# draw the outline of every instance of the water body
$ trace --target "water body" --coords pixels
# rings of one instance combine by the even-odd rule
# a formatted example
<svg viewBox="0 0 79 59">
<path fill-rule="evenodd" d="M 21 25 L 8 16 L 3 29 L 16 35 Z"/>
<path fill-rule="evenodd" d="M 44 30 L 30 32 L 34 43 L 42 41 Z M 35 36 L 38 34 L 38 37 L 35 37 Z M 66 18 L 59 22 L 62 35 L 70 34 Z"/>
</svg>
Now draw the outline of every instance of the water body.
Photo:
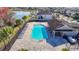
<svg viewBox="0 0 79 59">
<path fill-rule="evenodd" d="M 28 16 L 32 14 L 30 12 L 20 11 L 14 11 L 14 14 L 15 12 L 14 18 L 18 19 L 22 19 L 23 16 Z"/>
</svg>

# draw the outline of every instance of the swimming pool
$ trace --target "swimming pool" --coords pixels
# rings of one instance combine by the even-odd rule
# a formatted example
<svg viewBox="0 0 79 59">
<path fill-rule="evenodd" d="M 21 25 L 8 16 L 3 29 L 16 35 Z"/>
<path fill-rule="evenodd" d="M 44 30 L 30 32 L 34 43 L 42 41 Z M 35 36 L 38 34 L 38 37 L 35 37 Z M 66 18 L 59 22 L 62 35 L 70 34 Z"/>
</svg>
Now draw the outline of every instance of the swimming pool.
<svg viewBox="0 0 79 59">
<path fill-rule="evenodd" d="M 33 39 L 37 40 L 37 41 L 45 39 L 49 38 L 48 37 L 47 31 L 45 26 L 40 24 L 36 24 L 36 26 L 35 24 L 32 30 L 32 35 L 31 35 Z"/>
</svg>

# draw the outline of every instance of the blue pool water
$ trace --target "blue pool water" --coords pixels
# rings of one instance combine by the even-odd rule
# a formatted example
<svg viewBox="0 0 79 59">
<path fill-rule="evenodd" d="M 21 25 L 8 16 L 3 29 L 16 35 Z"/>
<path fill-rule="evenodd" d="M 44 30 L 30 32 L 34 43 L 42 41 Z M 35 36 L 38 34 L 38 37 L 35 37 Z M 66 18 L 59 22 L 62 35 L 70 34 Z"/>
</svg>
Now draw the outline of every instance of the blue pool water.
<svg viewBox="0 0 79 59">
<path fill-rule="evenodd" d="M 37 40 L 37 41 L 45 39 L 49 38 L 48 37 L 48 36 L 45 26 L 38 24 L 36 26 L 35 24 L 32 31 L 32 35 L 31 35 L 33 39 Z"/>
</svg>

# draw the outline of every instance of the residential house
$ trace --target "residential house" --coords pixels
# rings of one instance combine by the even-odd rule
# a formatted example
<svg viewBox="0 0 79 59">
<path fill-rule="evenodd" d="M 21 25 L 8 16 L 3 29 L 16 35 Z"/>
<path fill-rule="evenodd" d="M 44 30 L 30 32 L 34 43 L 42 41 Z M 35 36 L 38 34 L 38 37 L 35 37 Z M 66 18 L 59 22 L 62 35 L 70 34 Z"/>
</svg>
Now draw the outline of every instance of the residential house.
<svg viewBox="0 0 79 59">
<path fill-rule="evenodd" d="M 73 35 L 77 34 L 77 32 L 75 32 L 74 28 L 67 26 L 69 25 L 63 24 L 63 22 L 56 19 L 54 20 L 52 20 L 48 21 L 48 23 L 52 31 L 55 36 L 63 36 L 64 34 L 68 35 L 68 34 L 72 36 Z M 72 34 L 73 33 L 75 34 Z"/>
<path fill-rule="evenodd" d="M 51 12 L 41 12 L 37 13 L 37 16 L 38 20 L 48 20 L 53 19 L 53 16 Z"/>
</svg>

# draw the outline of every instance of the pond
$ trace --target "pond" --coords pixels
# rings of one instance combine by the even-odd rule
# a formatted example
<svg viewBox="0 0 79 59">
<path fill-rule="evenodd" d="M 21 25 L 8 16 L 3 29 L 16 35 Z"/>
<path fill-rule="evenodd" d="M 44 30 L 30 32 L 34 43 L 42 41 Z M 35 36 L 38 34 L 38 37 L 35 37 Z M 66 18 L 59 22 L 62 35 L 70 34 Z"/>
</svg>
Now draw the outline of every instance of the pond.
<svg viewBox="0 0 79 59">
<path fill-rule="evenodd" d="M 29 12 L 21 11 L 14 11 L 15 15 L 14 14 L 14 18 L 18 19 L 22 19 L 23 16 L 28 16 L 32 13 Z"/>
</svg>

